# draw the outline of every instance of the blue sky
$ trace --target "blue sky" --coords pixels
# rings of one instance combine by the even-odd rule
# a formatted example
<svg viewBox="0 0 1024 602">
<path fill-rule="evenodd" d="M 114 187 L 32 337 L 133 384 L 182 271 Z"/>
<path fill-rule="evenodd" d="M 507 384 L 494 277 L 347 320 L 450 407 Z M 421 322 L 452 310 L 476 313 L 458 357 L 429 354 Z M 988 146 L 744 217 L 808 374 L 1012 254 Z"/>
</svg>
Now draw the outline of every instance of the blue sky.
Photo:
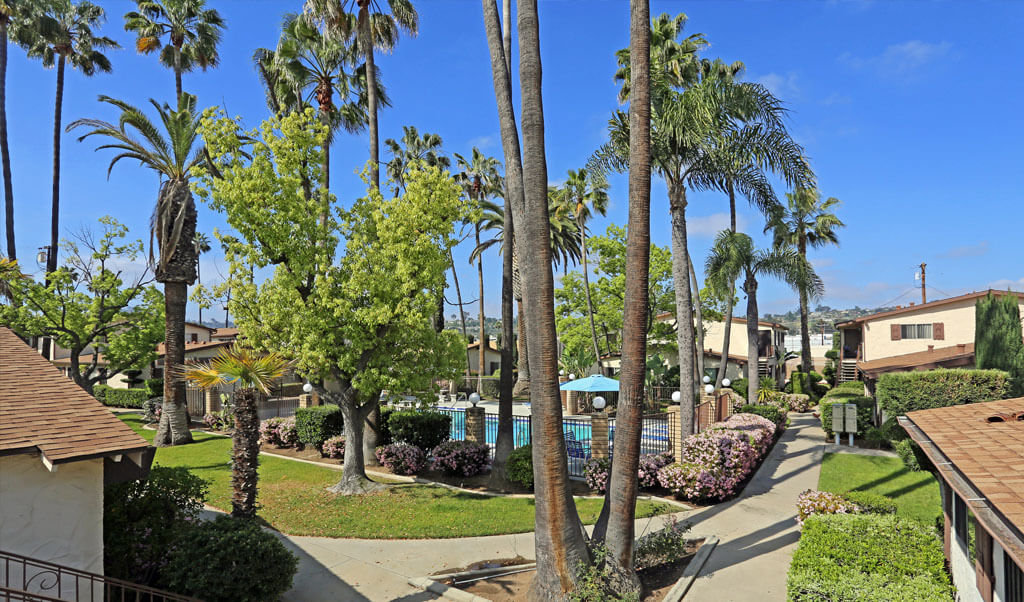
<svg viewBox="0 0 1024 602">
<path fill-rule="evenodd" d="M 652 14 L 686 12 L 688 33 L 703 32 L 712 45 L 703 55 L 747 64 L 745 78 L 767 84 L 791 108 L 790 129 L 812 160 L 823 195 L 841 198 L 842 246 L 812 253 L 827 286 L 824 303 L 836 307 L 916 301 L 914 274 L 918 263 L 927 262 L 930 299 L 993 286 L 1024 289 L 1024 214 L 1021 139 L 1024 129 L 1021 26 L 1024 4 L 1013 2 L 652 2 Z M 377 59 L 394 106 L 381 113 L 382 138 L 400 137 L 402 124 L 442 135 L 447 151 L 468 154 L 473 146 L 502 158 L 480 3 L 472 0 L 420 0 L 420 36 L 402 41 L 394 53 Z M 540 1 L 548 170 L 551 183 L 563 181 L 566 170 L 580 167 L 604 139 L 607 117 L 617 105 L 613 53 L 628 42 L 628 3 L 607 1 Z M 29 266 L 37 248 L 48 242 L 54 73 L 12 48 L 7 75 L 9 135 L 12 149 L 19 257 Z M 263 94 L 249 60 L 255 47 L 275 47 L 282 13 L 301 9 L 301 2 L 223 0 L 210 2 L 227 19 L 219 69 L 184 75 L 185 89 L 197 94 L 201 105 L 220 104 L 252 126 L 267 116 Z M 134 237 L 145 238 L 157 187 L 155 175 L 122 161 L 107 180 L 108 153 L 63 135 L 62 231 L 67 233 L 110 213 L 129 226 Z M 159 67 L 154 56 L 138 56 L 121 18 L 133 2 L 101 0 L 110 20 L 103 30 L 126 49 L 110 53 L 115 72 L 88 78 L 68 70 L 63 123 L 82 117 L 115 117 L 95 96 L 102 93 L 142 105 L 150 96 L 164 102 L 173 98 L 173 74 Z M 332 186 L 343 204 L 365 192 L 357 173 L 367 159 L 366 135 L 341 134 L 332 152 Z M 727 199 L 719 193 L 695 193 L 689 207 L 692 256 L 701 265 L 713 235 L 726 224 Z M 656 178 L 652 187 L 652 234 L 657 244 L 669 244 L 668 211 L 664 183 Z M 626 180 L 612 180 L 610 212 L 592 223 L 595 231 L 626 222 Z M 764 282 L 758 297 L 763 312 L 786 311 L 796 306 L 796 295 L 777 283 Z M 492 253 L 485 262 L 488 315 L 498 315 L 501 261 Z M 456 254 L 462 287 L 475 289 L 468 244 Z M 741 226 L 763 243 L 763 219 L 741 204 Z M 215 251 L 203 257 L 204 281 L 227 269 Z M 220 216 L 200 206 L 200 230 L 209 233 L 225 224 Z"/>
</svg>

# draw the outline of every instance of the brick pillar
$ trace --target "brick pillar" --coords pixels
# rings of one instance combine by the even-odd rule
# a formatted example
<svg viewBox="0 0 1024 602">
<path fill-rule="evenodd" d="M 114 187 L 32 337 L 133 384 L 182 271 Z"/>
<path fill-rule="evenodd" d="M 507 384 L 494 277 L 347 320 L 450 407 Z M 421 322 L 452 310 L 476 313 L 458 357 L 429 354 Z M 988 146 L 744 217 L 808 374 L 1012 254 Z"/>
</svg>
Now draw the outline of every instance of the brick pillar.
<svg viewBox="0 0 1024 602">
<path fill-rule="evenodd" d="M 205 413 L 211 413 L 216 412 L 221 410 L 221 402 L 219 389 L 215 388 L 212 388 L 205 391 Z"/>
<path fill-rule="evenodd" d="M 608 415 L 603 412 L 598 412 L 591 415 L 592 434 L 591 443 L 591 450 L 593 458 L 605 458 L 609 457 L 609 432 Z"/>
<path fill-rule="evenodd" d="M 486 443 L 486 428 L 485 430 L 486 417 L 484 408 L 480 407 L 468 407 L 465 412 L 465 432 L 466 440 L 481 444 Z"/>
<path fill-rule="evenodd" d="M 312 395 L 308 394 L 300 394 L 298 400 L 299 398 L 299 407 L 306 408 L 310 407 L 314 404 Z"/>
<path fill-rule="evenodd" d="M 665 409 L 668 415 L 670 447 L 671 453 L 678 458 L 679 451 L 681 448 L 682 439 L 690 433 L 683 433 L 683 429 L 682 422 L 679 417 L 679 404 L 672 404 Z"/>
</svg>

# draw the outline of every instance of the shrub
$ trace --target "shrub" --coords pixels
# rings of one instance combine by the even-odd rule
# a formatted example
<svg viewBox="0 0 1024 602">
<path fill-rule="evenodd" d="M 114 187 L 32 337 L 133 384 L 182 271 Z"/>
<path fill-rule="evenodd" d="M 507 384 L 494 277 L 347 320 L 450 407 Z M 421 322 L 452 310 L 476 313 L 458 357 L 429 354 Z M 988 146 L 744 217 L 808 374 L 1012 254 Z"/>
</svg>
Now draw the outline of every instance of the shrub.
<svg viewBox="0 0 1024 602">
<path fill-rule="evenodd" d="M 791 412 L 805 412 L 809 411 L 813 404 L 812 405 L 811 397 L 805 394 L 789 394 L 785 396 L 785 402 Z"/>
<path fill-rule="evenodd" d="M 748 384 L 749 382 L 747 378 L 739 378 L 731 383 L 731 389 L 736 393 L 746 399 L 747 394 L 748 390 Z"/>
<path fill-rule="evenodd" d="M 529 444 L 515 449 L 511 452 L 507 460 L 505 469 L 507 477 L 512 481 L 519 484 L 524 487 L 532 490 L 533 486 L 533 475 L 532 448 Z"/>
<path fill-rule="evenodd" d="M 891 416 L 885 420 L 880 428 L 882 435 L 886 441 L 893 442 L 906 439 L 909 439 L 909 436 L 903 428 L 899 424 L 896 416 Z"/>
<path fill-rule="evenodd" d="M 394 443 L 389 424 L 390 417 L 397 410 L 393 407 L 385 406 L 380 407 L 380 420 L 378 426 L 378 445 L 381 446 L 389 445 Z"/>
<path fill-rule="evenodd" d="M 876 514 L 895 514 L 897 510 L 897 506 L 894 500 L 882 495 L 863 491 L 851 491 L 843 494 L 844 498 L 853 503 L 859 508 L 861 513 Z"/>
<path fill-rule="evenodd" d="M 115 388 L 105 385 L 95 385 L 93 390 L 94 392 L 94 397 L 105 405 L 115 407 L 132 408 L 143 409 L 144 403 L 150 397 L 145 389 L 121 389 Z"/>
<path fill-rule="evenodd" d="M 747 404 L 740 408 L 740 413 L 752 414 L 760 416 L 772 422 L 773 425 L 780 425 L 785 423 L 787 415 L 786 411 L 777 407 L 769 405 L 757 405 Z"/>
<path fill-rule="evenodd" d="M 144 415 L 144 420 L 148 423 L 152 423 L 158 421 L 162 412 L 163 397 L 157 397 L 146 400 L 143 405 Z"/>
<path fill-rule="evenodd" d="M 787 579 L 788 599 L 792 601 L 878 602 L 894 600 L 952 600 L 953 592 L 945 566 L 942 546 L 929 527 L 892 515 L 823 515 L 810 517 L 804 524 L 798 547 L 793 556 Z"/>
<path fill-rule="evenodd" d="M 343 434 L 343 419 L 341 409 L 336 405 L 327 403 L 327 405 L 296 409 L 295 417 L 296 428 L 299 442 L 320 449 L 326 439 Z"/>
<path fill-rule="evenodd" d="M 345 449 L 345 441 L 344 436 L 339 435 L 330 438 L 323 442 L 321 449 L 323 456 L 334 459 L 344 459 Z"/>
<path fill-rule="evenodd" d="M 432 468 L 450 476 L 458 476 L 471 477 L 486 471 L 489 465 L 489 447 L 485 444 L 479 444 L 468 441 L 446 441 L 435 447 L 432 453 L 433 459 Z"/>
<path fill-rule="evenodd" d="M 393 412 L 390 416 L 388 424 L 393 442 L 407 443 L 425 450 L 432 450 L 450 438 L 451 422 L 451 416 L 440 412 L 432 411 L 405 410 Z"/>
<path fill-rule="evenodd" d="M 857 405 L 857 436 L 863 436 L 869 428 L 873 425 L 875 404 L 875 400 L 870 397 L 848 393 L 834 389 L 819 402 L 819 409 L 822 427 L 830 438 L 834 434 L 832 430 L 832 403 L 851 403 Z"/>
<path fill-rule="evenodd" d="M 226 426 L 220 412 L 212 412 L 204 415 L 203 422 L 210 430 L 221 430 Z"/>
<path fill-rule="evenodd" d="M 147 479 L 105 486 L 103 503 L 104 569 L 106 575 L 147 585 L 156 585 L 168 554 L 180 536 L 192 523 L 196 522 L 205 502 L 208 488 L 207 483 L 184 468 L 153 466 Z"/>
<path fill-rule="evenodd" d="M 144 389 L 148 398 L 163 397 L 164 379 L 160 378 L 152 378 L 145 381 Z"/>
<path fill-rule="evenodd" d="M 427 463 L 426 454 L 419 448 L 409 444 L 400 443 L 377 447 L 375 451 L 376 459 L 393 473 L 401 475 L 414 475 L 424 468 Z"/>
<path fill-rule="evenodd" d="M 749 413 L 739 413 L 731 416 L 724 422 L 715 424 L 711 427 L 725 429 L 746 433 L 750 438 L 750 442 L 759 456 L 765 454 L 770 446 L 779 427 L 776 423 L 760 415 Z"/>
<path fill-rule="evenodd" d="M 584 475 L 587 485 L 592 489 L 602 493 L 606 492 L 611 464 L 610 458 L 592 458 L 584 464 Z"/>
<path fill-rule="evenodd" d="M 864 395 L 864 383 L 860 381 L 846 381 L 848 382 L 841 383 L 830 389 L 830 393 L 834 394 L 839 393 L 851 393 L 857 395 Z"/>
<path fill-rule="evenodd" d="M 903 462 L 906 468 L 912 471 L 928 470 L 931 471 L 935 468 L 932 462 L 923 451 L 918 444 L 909 438 L 903 440 L 893 441 L 892 446 Z"/>
<path fill-rule="evenodd" d="M 256 521 L 219 516 L 214 520 L 200 523 L 185 532 L 178 546 L 172 551 L 162 577 L 163 585 L 168 589 L 189 596 L 200 596 L 208 602 L 273 602 L 291 587 L 293 578 L 297 571 L 298 559 L 272 534 L 261 529 Z"/>
<path fill-rule="evenodd" d="M 260 439 L 264 444 L 273 445 L 280 447 L 291 447 L 295 445 L 299 442 L 295 416 L 286 418 L 276 417 L 267 419 L 262 421 L 260 425 Z"/>
<path fill-rule="evenodd" d="M 634 549 L 634 569 L 640 570 L 672 562 L 686 555 L 687 534 L 692 526 L 688 523 L 680 523 L 673 515 L 669 515 L 668 521 L 662 529 L 644 535 L 637 540 Z"/>
<path fill-rule="evenodd" d="M 999 370 L 986 370 L 936 369 L 938 370 L 882 374 L 879 378 L 876 389 L 876 394 L 880 407 L 890 415 L 903 415 L 911 411 L 1003 399 L 1009 396 L 1009 374 Z"/>
<path fill-rule="evenodd" d="M 639 459 L 638 470 L 638 483 L 641 488 L 653 488 L 659 485 L 657 476 L 660 469 L 672 463 L 674 459 L 672 455 L 667 452 L 656 454 L 642 454 Z"/>
<path fill-rule="evenodd" d="M 848 514 L 857 513 L 859 508 L 856 504 L 841 495 L 824 491 L 805 490 L 797 497 L 797 522 L 802 525 L 809 516 L 819 514 Z"/>
<path fill-rule="evenodd" d="M 792 385 L 792 394 L 811 394 L 807 379 L 808 375 L 802 372 L 795 372 L 791 375 L 790 382 Z"/>
<path fill-rule="evenodd" d="M 678 496 L 693 500 L 721 500 L 735 493 L 740 483 L 753 469 L 759 456 L 748 433 L 723 429 L 711 429 L 683 439 L 678 462 L 662 468 L 658 474 L 658 483 Z"/>
</svg>

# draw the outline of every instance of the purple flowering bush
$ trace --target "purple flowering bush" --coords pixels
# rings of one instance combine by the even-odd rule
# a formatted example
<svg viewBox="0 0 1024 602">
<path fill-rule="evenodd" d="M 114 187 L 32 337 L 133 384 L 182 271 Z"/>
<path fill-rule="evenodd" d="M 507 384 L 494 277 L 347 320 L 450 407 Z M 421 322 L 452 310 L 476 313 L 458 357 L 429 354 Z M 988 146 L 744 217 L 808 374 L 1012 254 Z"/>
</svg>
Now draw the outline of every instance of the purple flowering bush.
<svg viewBox="0 0 1024 602">
<path fill-rule="evenodd" d="M 375 455 L 379 462 L 393 473 L 401 475 L 414 475 L 424 468 L 427 463 L 426 454 L 418 447 L 410 444 L 396 443 L 376 448 Z"/>
<path fill-rule="evenodd" d="M 335 459 L 343 459 L 345 451 L 345 441 L 344 436 L 339 435 L 326 440 L 323 444 L 322 451 L 324 457 Z"/>
<path fill-rule="evenodd" d="M 584 464 L 584 476 L 588 487 L 601 493 L 606 491 L 610 471 L 611 461 L 609 458 L 592 458 Z"/>
<path fill-rule="evenodd" d="M 261 422 L 260 427 L 260 439 L 262 443 L 273 445 L 280 447 L 292 447 L 298 443 L 298 435 L 294 417 L 282 418 L 270 418 Z"/>
<path fill-rule="evenodd" d="M 797 497 L 797 521 L 801 526 L 808 516 L 818 514 L 849 514 L 860 513 L 861 508 L 841 495 L 822 491 L 806 490 Z"/>
<path fill-rule="evenodd" d="M 672 455 L 668 452 L 664 452 L 659 454 L 644 454 L 640 456 L 638 468 L 638 479 L 640 488 L 652 488 L 659 486 L 658 477 L 658 471 L 662 468 L 672 463 L 674 459 Z"/>
<path fill-rule="evenodd" d="M 453 441 L 449 440 L 442 443 L 433 449 L 431 454 L 433 458 L 432 469 L 440 471 L 449 476 L 458 476 L 471 477 L 486 471 L 489 467 L 489 447 L 485 444 L 479 444 L 468 441 Z"/>
<path fill-rule="evenodd" d="M 758 450 L 759 454 L 765 453 L 773 440 L 778 426 L 769 419 L 755 414 L 744 413 L 731 416 L 725 421 L 712 427 L 744 432 L 750 435 L 752 445 Z"/>
<path fill-rule="evenodd" d="M 221 416 L 217 411 L 212 413 L 206 413 L 203 418 L 203 422 L 210 430 L 222 430 L 225 426 Z"/>
</svg>

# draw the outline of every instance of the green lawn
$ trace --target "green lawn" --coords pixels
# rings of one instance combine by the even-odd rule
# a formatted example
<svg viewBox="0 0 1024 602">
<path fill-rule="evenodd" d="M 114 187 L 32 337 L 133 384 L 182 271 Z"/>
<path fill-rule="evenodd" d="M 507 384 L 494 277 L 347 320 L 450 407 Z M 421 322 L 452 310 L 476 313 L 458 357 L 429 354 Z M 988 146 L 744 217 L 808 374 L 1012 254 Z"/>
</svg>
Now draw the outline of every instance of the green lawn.
<svg viewBox="0 0 1024 602">
<path fill-rule="evenodd" d="M 936 516 L 941 515 L 941 502 L 938 482 L 932 474 L 926 471 L 913 472 L 907 469 L 899 458 L 871 456 L 843 453 L 826 453 L 824 457 L 819 482 L 819 490 L 840 493 L 851 491 L 866 491 L 886 496 L 896 501 L 898 514 L 934 526 Z"/>
<path fill-rule="evenodd" d="M 274 528 L 287 534 L 335 537 L 371 538 L 434 538 L 478 536 L 532 531 L 534 526 L 534 505 L 532 499 L 491 497 L 458 492 L 435 486 L 400 484 L 376 494 L 357 496 L 334 496 L 324 489 L 339 480 L 339 471 L 306 463 L 264 455 L 260 457 L 259 516 Z M 154 464 L 173 467 L 183 466 L 210 483 L 208 504 L 221 509 L 230 509 L 231 488 L 229 467 L 231 439 L 194 432 L 195 443 L 183 446 L 158 449 Z M 602 501 L 597 498 L 576 501 L 581 518 L 589 525 L 596 521 Z M 670 506 L 641 500 L 637 507 L 637 518 L 671 511 Z M 155 431 L 142 429 L 142 420 L 137 415 L 121 415 L 123 420 L 151 442 Z"/>
</svg>

